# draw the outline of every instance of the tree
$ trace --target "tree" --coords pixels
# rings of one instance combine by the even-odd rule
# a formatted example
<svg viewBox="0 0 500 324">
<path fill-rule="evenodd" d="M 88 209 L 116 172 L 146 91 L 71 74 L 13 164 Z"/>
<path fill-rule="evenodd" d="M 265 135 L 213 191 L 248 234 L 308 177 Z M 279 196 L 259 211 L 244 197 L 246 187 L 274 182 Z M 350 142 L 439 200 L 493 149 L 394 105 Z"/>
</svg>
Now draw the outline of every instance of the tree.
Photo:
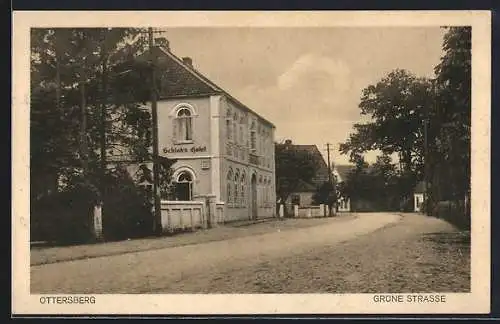
<svg viewBox="0 0 500 324">
<path fill-rule="evenodd" d="M 288 199 L 289 195 L 295 191 L 301 181 L 308 182 L 314 177 L 316 168 L 312 154 L 307 151 L 295 149 L 293 145 L 287 143 L 281 144 L 275 143 L 276 182 L 277 198 L 283 203 Z"/>
<path fill-rule="evenodd" d="M 439 117 L 439 131 L 436 135 L 435 141 L 438 155 L 436 164 L 441 178 L 438 182 L 439 197 L 434 197 L 437 199 L 462 200 L 470 195 L 470 172 L 471 126 L 471 27 L 450 27 L 444 37 L 443 48 L 445 53 L 440 62 L 435 68 L 437 97 L 436 112 Z"/>
<path fill-rule="evenodd" d="M 31 146 L 31 171 L 33 201 L 48 194 L 74 187 L 75 183 L 82 182 L 87 186 L 98 188 L 99 195 L 102 200 L 111 177 L 117 176 L 116 168 L 109 168 L 107 156 L 119 155 L 123 162 L 136 163 L 151 161 L 151 116 L 145 104 L 149 99 L 151 66 L 135 59 L 147 50 L 143 30 L 132 28 L 41 28 L 31 30 Z M 119 176 L 123 181 L 125 177 Z"/>
<path fill-rule="evenodd" d="M 340 154 L 349 154 L 352 162 L 366 152 L 373 150 L 379 150 L 386 156 L 396 153 L 399 157 L 400 170 L 402 174 L 415 176 L 406 179 L 413 179 L 413 183 L 405 183 L 400 189 L 403 197 L 408 197 L 411 193 L 417 179 L 422 179 L 424 175 L 424 124 L 432 109 L 433 100 L 432 81 L 424 78 L 419 78 L 406 70 L 396 69 L 390 73 L 375 85 L 371 85 L 363 90 L 359 106 L 362 114 L 371 117 L 371 121 L 364 124 L 355 124 L 353 132 L 345 143 L 340 145 Z"/>
<path fill-rule="evenodd" d="M 335 185 L 327 181 L 326 181 L 319 186 L 316 191 L 313 195 L 312 198 L 313 204 L 327 204 L 330 208 L 333 204 L 337 199 L 336 190 Z"/>
<path fill-rule="evenodd" d="M 115 86 L 111 92 L 104 86 L 109 76 L 103 72 L 103 66 L 113 66 L 129 58 L 123 49 L 128 39 L 138 35 L 140 30 L 120 28 L 116 29 L 98 28 L 70 28 L 52 29 L 32 29 L 31 78 L 32 146 L 32 163 L 40 168 L 40 172 L 35 168 L 35 175 L 42 173 L 44 169 L 50 168 L 55 178 L 67 179 L 71 172 L 81 172 L 84 168 L 90 178 L 94 173 L 99 150 L 102 156 L 103 146 L 108 145 L 104 139 L 106 132 L 102 130 L 112 112 L 107 111 L 103 103 L 118 109 L 121 105 L 120 97 L 128 96 L 128 91 Z M 131 42 L 137 47 L 142 46 L 140 41 Z M 51 124 L 57 124 L 58 128 L 50 127 Z M 138 82 L 138 86 L 144 83 Z"/>
</svg>

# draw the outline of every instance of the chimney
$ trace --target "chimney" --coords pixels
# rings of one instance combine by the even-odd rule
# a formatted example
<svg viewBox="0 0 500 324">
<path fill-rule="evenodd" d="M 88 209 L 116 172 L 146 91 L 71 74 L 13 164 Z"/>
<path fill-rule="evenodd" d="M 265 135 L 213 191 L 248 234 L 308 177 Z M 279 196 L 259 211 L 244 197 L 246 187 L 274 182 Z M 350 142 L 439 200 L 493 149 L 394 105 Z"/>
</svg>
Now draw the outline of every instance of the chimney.
<svg viewBox="0 0 500 324">
<path fill-rule="evenodd" d="M 184 64 L 189 66 L 189 67 L 193 68 L 192 59 L 193 58 L 187 57 L 183 57 L 182 60 Z"/>
<path fill-rule="evenodd" d="M 159 47 L 161 47 L 168 51 L 170 51 L 169 41 L 164 37 L 158 37 L 160 38 L 155 38 L 155 45 Z"/>
</svg>

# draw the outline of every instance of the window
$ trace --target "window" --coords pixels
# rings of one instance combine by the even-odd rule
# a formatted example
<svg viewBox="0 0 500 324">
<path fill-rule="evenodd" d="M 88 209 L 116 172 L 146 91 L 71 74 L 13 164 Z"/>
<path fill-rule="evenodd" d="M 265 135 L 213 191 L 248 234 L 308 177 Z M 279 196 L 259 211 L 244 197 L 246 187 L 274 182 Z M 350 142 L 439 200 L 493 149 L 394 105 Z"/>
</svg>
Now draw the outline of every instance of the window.
<svg viewBox="0 0 500 324">
<path fill-rule="evenodd" d="M 255 130 L 252 130 L 251 132 L 250 141 L 251 145 L 251 149 L 252 151 L 256 151 L 256 135 Z"/>
<path fill-rule="evenodd" d="M 177 177 L 175 185 L 175 196 L 176 200 L 187 201 L 192 200 L 192 190 L 193 178 L 190 172 L 186 171 L 182 171 Z"/>
<path fill-rule="evenodd" d="M 232 133 L 234 143 L 238 144 L 238 131 L 237 127 L 236 122 L 233 121 L 232 125 L 232 129 L 233 135 Z"/>
<path fill-rule="evenodd" d="M 181 108 L 177 113 L 175 124 L 177 131 L 176 138 L 180 141 L 192 141 L 192 117 L 191 111 L 187 108 Z"/>
<path fill-rule="evenodd" d="M 256 129 L 255 121 L 252 121 L 250 133 L 250 147 L 252 152 L 255 152 L 257 147 Z"/>
<path fill-rule="evenodd" d="M 241 178 L 241 204 L 244 206 L 246 206 L 246 192 L 245 188 L 246 182 L 246 176 L 244 172 L 243 171 Z"/>
<path fill-rule="evenodd" d="M 234 177 L 234 201 L 236 205 L 238 205 L 240 204 L 239 189 L 239 171 L 237 170 Z"/>
<path fill-rule="evenodd" d="M 232 202 L 232 192 L 231 187 L 232 189 L 232 184 L 233 174 L 231 168 L 228 172 L 227 181 L 227 200 L 228 204 L 231 204 Z"/>
<path fill-rule="evenodd" d="M 292 203 L 292 205 L 300 205 L 300 195 L 296 194 L 292 195 L 291 199 Z"/>
<path fill-rule="evenodd" d="M 266 182 L 265 193 L 266 191 L 266 200 L 265 198 L 266 203 L 269 203 L 270 201 L 270 179 L 267 179 Z"/>
<path fill-rule="evenodd" d="M 242 144 L 244 143 L 243 138 L 244 138 L 243 133 L 243 127 L 244 126 L 240 125 L 239 130 L 239 143 Z"/>
<path fill-rule="evenodd" d="M 235 143 L 238 143 L 238 129 L 237 127 L 238 115 L 236 111 L 233 116 L 232 129 L 233 134 L 233 139 Z"/>
<path fill-rule="evenodd" d="M 232 126 L 231 121 L 228 119 L 226 119 L 226 131 L 227 139 L 230 140 L 232 139 L 232 129 L 231 131 Z"/>
</svg>

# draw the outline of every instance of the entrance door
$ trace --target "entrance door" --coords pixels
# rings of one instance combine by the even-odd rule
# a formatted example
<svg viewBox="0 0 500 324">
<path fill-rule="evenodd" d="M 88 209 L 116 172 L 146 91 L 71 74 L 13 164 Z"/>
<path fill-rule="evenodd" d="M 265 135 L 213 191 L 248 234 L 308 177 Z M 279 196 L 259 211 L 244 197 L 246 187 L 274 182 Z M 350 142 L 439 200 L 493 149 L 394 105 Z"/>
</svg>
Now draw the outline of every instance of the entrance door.
<svg viewBox="0 0 500 324">
<path fill-rule="evenodd" d="M 256 176 L 254 173 L 251 178 L 251 219 L 257 219 L 257 183 Z"/>
</svg>

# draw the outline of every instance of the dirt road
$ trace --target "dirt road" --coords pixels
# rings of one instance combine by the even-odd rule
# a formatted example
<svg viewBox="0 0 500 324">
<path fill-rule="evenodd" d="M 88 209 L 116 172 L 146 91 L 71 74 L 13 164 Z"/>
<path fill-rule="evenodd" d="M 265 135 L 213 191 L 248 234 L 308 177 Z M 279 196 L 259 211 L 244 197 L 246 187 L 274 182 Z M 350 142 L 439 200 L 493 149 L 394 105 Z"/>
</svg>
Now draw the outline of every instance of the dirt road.
<svg viewBox="0 0 500 324">
<path fill-rule="evenodd" d="M 250 269 L 263 263 L 270 264 L 277 260 L 288 258 L 296 259 L 316 250 L 335 249 L 340 243 L 353 240 L 387 226 L 397 224 L 401 219 L 400 215 L 385 213 L 367 213 L 345 222 L 328 222 L 319 226 L 283 231 L 260 235 L 194 245 L 176 247 L 103 257 L 41 265 L 31 266 L 31 293 L 128 293 L 201 292 L 206 292 L 207 287 L 212 285 L 213 280 L 243 269 Z M 309 265 L 304 263 L 301 268 L 306 271 Z M 206 288 L 202 283 L 207 283 Z"/>
</svg>

